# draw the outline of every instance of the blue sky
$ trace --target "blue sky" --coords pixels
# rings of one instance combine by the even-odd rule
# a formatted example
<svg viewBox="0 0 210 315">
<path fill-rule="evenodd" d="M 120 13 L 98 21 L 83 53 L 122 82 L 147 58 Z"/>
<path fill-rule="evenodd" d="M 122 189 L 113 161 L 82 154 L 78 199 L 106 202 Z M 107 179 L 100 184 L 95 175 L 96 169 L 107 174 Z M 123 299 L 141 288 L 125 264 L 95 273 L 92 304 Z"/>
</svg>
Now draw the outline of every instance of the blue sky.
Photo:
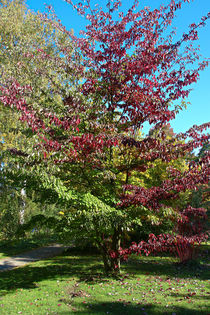
<svg viewBox="0 0 210 315">
<path fill-rule="evenodd" d="M 184 110 L 175 117 L 177 118 L 170 123 L 176 133 L 185 131 L 195 124 L 201 124 L 210 121 L 210 66 L 201 73 L 199 82 L 192 86 L 193 90 L 190 94 L 187 100 L 191 103 L 186 110 Z M 28 7 L 36 11 L 38 10 L 43 12 L 45 7 L 45 3 L 53 5 L 55 12 L 58 17 L 67 28 L 68 29 L 74 29 L 75 34 L 78 35 L 80 30 L 85 28 L 86 23 L 87 23 L 85 19 L 77 15 L 76 11 L 73 11 L 70 5 L 63 0 L 26 0 Z M 188 4 L 189 3 L 184 4 L 183 9 L 179 11 L 173 25 L 177 28 L 177 35 L 182 34 L 191 23 L 199 21 L 202 16 L 206 15 L 209 10 L 210 12 L 210 0 L 195 0 Z M 199 39 L 198 43 L 200 46 L 200 53 L 205 57 L 210 58 L 210 18 L 205 27 L 199 30 Z M 167 4 L 170 0 L 139 0 L 140 4 L 139 8 L 143 8 L 145 6 L 149 6 L 152 8 L 158 7 L 162 4 Z M 121 9 L 126 10 L 132 2 L 131 0 L 122 0 L 123 5 Z M 92 0 L 93 4 L 99 3 L 99 5 L 102 5 L 107 1 L 103 0 Z M 147 128 L 143 131 L 147 132 Z"/>
</svg>

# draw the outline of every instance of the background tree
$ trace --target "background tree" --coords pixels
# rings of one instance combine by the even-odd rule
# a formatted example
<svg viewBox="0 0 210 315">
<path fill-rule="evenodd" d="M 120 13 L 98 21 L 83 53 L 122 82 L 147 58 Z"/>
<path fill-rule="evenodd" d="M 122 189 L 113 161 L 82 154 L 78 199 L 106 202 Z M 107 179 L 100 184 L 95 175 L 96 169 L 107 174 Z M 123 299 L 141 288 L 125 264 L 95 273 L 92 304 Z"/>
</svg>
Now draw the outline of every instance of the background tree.
<svg viewBox="0 0 210 315">
<path fill-rule="evenodd" d="M 208 219 L 209 222 L 210 212 L 210 192 L 209 181 L 207 184 L 203 185 L 199 185 L 197 191 L 193 191 L 191 194 L 191 205 L 194 207 L 198 208 L 203 207 L 207 209 L 207 213 Z M 200 152 L 199 152 L 197 157 L 193 158 L 196 160 L 198 160 L 201 158 L 208 157 L 209 155 L 210 149 L 210 145 L 208 142 L 201 147 Z"/>
<path fill-rule="evenodd" d="M 167 200 L 166 203 L 167 207 L 162 208 L 159 212 L 154 215 L 154 213 L 142 214 L 142 226 L 135 228 L 131 234 L 133 240 L 137 241 L 141 239 L 147 240 L 150 233 L 156 234 L 173 232 L 176 228 L 178 218 L 180 212 L 188 206 L 189 202 L 190 191 L 186 191 L 184 192 L 180 192 L 178 197 L 174 200 Z M 158 159 L 148 164 L 148 168 L 142 171 L 138 170 L 133 171 L 130 175 L 129 184 L 140 186 L 144 188 L 149 189 L 153 187 L 158 187 L 165 181 L 170 179 L 170 168 L 178 169 L 180 173 L 184 173 L 188 168 L 188 156 L 183 156 L 169 162 L 162 161 L 162 159 Z M 172 140 L 173 142 L 176 135 L 171 127 L 169 123 L 168 123 L 161 128 L 165 135 L 165 139 L 159 138 L 160 130 L 150 129 L 149 136 L 157 140 L 158 139 L 163 145 L 166 139 L 166 141 Z"/>
<path fill-rule="evenodd" d="M 72 52 L 73 47 L 70 41 L 64 33 L 58 30 L 37 13 L 28 10 L 24 0 L 3 0 L 0 4 L 0 72 L 1 87 L 4 87 L 8 82 L 14 78 L 20 83 L 33 86 L 33 106 L 39 100 L 44 104 L 51 103 L 53 98 L 53 105 L 57 107 L 61 99 L 61 95 L 51 93 L 51 85 L 56 86 L 57 77 L 61 77 L 59 88 L 62 89 L 62 84 L 68 87 L 71 85 L 69 78 L 67 80 L 66 69 L 67 65 L 64 60 L 60 58 L 62 51 L 62 45 L 65 44 L 65 48 Z M 30 127 L 23 123 L 20 119 L 25 120 L 14 108 L 7 108 L 0 102 L 0 161 L 3 166 L 1 173 L 1 224 L 2 236 L 7 237 L 13 235 L 15 231 L 20 223 L 20 213 L 25 203 L 24 212 L 25 222 L 27 222 L 31 216 L 39 213 L 40 211 L 46 214 L 48 210 L 44 204 L 36 206 L 32 200 L 38 200 L 38 194 L 35 199 L 33 188 L 29 186 L 30 170 L 27 174 L 25 166 L 30 162 L 26 161 L 28 153 L 33 155 L 33 147 L 37 141 L 37 137 L 33 135 Z M 27 190 L 27 196 L 22 196 L 21 202 L 21 191 Z M 56 76 L 52 69 L 57 68 Z M 51 19 L 55 22 L 54 17 L 52 12 Z M 54 206 L 51 206 L 52 212 L 54 214 Z M 45 56 L 48 56 L 47 61 Z"/>
<path fill-rule="evenodd" d="M 191 25 L 188 33 L 183 34 L 179 41 L 173 41 L 173 33 L 168 30 L 177 10 L 181 9 L 183 1 L 170 0 L 169 4 L 152 11 L 148 7 L 136 12 L 137 0 L 127 13 L 119 12 L 119 17 L 115 19 L 116 12 L 120 7 L 121 1 L 107 1 L 107 10 L 103 12 L 102 8 L 91 9 L 89 1 L 83 6 L 80 2 L 74 6 L 81 15 L 85 15 L 89 22 L 82 38 L 77 38 L 60 24 L 52 21 L 50 23 L 65 35 L 69 35 L 77 49 L 69 52 L 69 45 L 62 45 L 62 54 L 57 58 L 48 54 L 44 48 L 40 55 L 40 49 L 35 47 L 30 58 L 32 65 L 32 74 L 35 68 L 35 79 L 43 62 L 53 69 L 53 74 L 45 88 L 45 98 L 43 103 L 41 96 L 36 97 L 39 90 L 33 80 L 19 83 L 16 77 L 11 81 L 7 78 L 6 83 L 1 89 L 0 99 L 5 106 L 17 108 L 22 120 L 26 122 L 36 141 L 33 152 L 28 150 L 26 157 L 22 156 L 22 163 L 32 166 L 33 172 L 31 179 L 39 188 L 39 193 L 56 201 L 61 206 L 60 218 L 41 219 L 55 224 L 55 228 L 65 235 L 80 237 L 91 240 L 100 248 L 106 272 L 118 272 L 120 268 L 120 256 L 121 244 L 124 234 L 135 225 L 142 225 L 141 217 L 145 214 L 157 217 L 159 212 L 169 209 L 168 202 L 179 197 L 180 192 L 195 188 L 198 183 L 207 183 L 208 162 L 207 157 L 189 165 L 186 170 L 181 173 L 175 164 L 168 168 L 168 177 L 162 179 L 158 186 L 144 187 L 140 184 L 134 186 L 131 181 L 133 171 L 141 172 L 146 171 L 154 163 L 160 160 L 166 163 L 177 160 L 209 140 L 203 132 L 209 125 L 195 126 L 184 134 L 179 134 L 167 140 L 165 131 L 161 127 L 174 118 L 182 106 L 175 103 L 188 96 L 190 85 L 198 80 L 199 74 L 209 63 L 205 60 L 201 61 L 196 49 L 193 50 L 191 44 L 198 39 L 197 28 L 204 25 L 208 17 L 203 17 L 200 23 Z M 135 139 L 136 131 L 143 126 L 146 121 L 152 124 L 158 137 L 148 136 L 142 139 Z M 82 79 L 79 83 L 78 77 Z"/>
</svg>

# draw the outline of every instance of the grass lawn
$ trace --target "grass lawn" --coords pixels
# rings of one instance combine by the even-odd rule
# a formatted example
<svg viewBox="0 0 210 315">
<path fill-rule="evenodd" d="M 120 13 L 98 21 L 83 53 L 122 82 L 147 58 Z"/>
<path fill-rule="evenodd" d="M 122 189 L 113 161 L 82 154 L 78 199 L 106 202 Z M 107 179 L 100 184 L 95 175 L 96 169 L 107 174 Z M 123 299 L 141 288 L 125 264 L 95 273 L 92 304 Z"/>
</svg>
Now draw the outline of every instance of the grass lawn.
<svg viewBox="0 0 210 315">
<path fill-rule="evenodd" d="M 104 276 L 100 259 L 97 255 L 83 254 L 72 248 L 66 255 L 35 263 L 7 272 L 0 273 L 0 314 L 64 314 L 76 314 L 81 315 L 90 314 L 103 315 L 107 314 L 156 315 L 160 314 L 183 315 L 210 314 L 210 304 L 207 299 L 210 295 L 208 267 L 206 254 L 202 256 L 200 264 L 194 263 L 190 265 L 181 266 L 177 263 L 175 258 L 167 257 L 132 257 L 127 263 L 123 264 L 121 276 L 118 280 Z"/>
<path fill-rule="evenodd" d="M 25 239 L 21 239 L 9 241 L 0 241 L 0 259 L 4 258 L 18 254 L 35 249 L 36 248 L 50 244 L 54 242 L 56 242 L 56 240 L 54 237 L 50 237 L 46 238 L 47 237 L 39 236 L 41 237 L 37 237 Z"/>
</svg>

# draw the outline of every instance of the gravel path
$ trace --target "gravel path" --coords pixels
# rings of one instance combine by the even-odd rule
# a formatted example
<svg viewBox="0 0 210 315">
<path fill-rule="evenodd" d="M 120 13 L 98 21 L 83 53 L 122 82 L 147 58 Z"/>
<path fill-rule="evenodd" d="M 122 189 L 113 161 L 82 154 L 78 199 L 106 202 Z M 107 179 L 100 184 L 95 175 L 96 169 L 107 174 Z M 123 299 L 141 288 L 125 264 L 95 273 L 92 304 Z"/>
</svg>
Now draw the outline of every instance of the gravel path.
<svg viewBox="0 0 210 315">
<path fill-rule="evenodd" d="M 32 262 L 40 260 L 59 255 L 60 254 L 64 251 L 70 247 L 71 246 L 66 246 L 59 244 L 55 244 L 32 250 L 22 254 L 16 255 L 12 257 L 8 257 L 0 260 L 0 272 L 10 270 L 18 267 L 23 266 Z"/>
</svg>

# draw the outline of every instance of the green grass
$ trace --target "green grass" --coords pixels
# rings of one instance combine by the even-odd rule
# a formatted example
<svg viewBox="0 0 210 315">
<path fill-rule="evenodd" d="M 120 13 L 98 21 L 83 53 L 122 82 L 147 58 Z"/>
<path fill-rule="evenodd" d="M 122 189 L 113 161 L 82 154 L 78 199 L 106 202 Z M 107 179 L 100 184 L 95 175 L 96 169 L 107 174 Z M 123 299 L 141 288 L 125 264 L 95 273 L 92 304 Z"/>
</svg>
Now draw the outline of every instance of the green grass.
<svg viewBox="0 0 210 315">
<path fill-rule="evenodd" d="M 54 237 L 38 236 L 40 237 L 35 237 L 26 239 L 22 239 L 6 241 L 0 241 L 0 259 L 2 259 L 8 257 L 38 248 L 47 245 L 56 241 L 55 237 Z"/>
<path fill-rule="evenodd" d="M 0 273 L 0 314 L 58 314 L 99 315 L 112 314 L 153 315 L 165 314 L 194 315 L 201 314 L 206 315 L 210 313 L 208 298 L 210 295 L 208 267 L 206 254 L 200 257 L 201 263 L 192 263 L 188 265 L 179 265 L 174 257 L 133 257 L 122 266 L 122 274 L 119 279 L 104 277 L 101 261 L 97 255 L 83 254 L 73 249 L 66 255 L 38 262 L 7 272 Z"/>
</svg>

